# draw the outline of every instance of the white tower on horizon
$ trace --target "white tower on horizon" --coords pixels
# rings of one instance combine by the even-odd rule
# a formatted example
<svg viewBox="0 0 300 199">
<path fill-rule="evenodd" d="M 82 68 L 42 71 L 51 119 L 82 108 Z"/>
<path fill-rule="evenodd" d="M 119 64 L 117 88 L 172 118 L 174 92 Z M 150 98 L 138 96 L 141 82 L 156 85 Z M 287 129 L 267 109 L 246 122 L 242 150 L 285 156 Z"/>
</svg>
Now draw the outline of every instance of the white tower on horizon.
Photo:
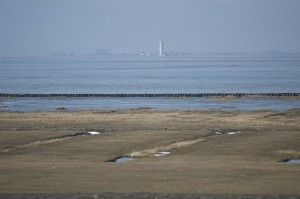
<svg viewBox="0 0 300 199">
<path fill-rule="evenodd" d="M 163 41 L 159 41 L 159 56 L 164 56 L 164 45 Z"/>
</svg>

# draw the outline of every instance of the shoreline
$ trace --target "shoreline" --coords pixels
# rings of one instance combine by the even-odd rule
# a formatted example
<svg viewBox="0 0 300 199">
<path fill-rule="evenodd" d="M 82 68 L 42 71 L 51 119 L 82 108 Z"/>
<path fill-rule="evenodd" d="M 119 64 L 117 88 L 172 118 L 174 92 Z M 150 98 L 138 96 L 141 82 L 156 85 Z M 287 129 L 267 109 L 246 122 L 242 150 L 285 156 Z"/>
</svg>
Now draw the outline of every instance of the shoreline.
<svg viewBox="0 0 300 199">
<path fill-rule="evenodd" d="M 284 111 L 286 110 L 300 107 L 300 96 L 283 96 L 279 97 L 275 96 L 261 96 L 251 95 L 253 96 L 236 97 L 238 96 L 212 97 L 176 97 L 172 98 L 166 97 L 49 97 L 45 98 L 39 97 L 32 97 L 0 98 L 0 111 L 36 111 L 43 110 L 47 111 L 60 110 L 93 110 L 97 109 L 110 110 L 143 109 L 170 110 L 214 110 L 212 109 L 221 110 L 277 110 Z"/>
</svg>

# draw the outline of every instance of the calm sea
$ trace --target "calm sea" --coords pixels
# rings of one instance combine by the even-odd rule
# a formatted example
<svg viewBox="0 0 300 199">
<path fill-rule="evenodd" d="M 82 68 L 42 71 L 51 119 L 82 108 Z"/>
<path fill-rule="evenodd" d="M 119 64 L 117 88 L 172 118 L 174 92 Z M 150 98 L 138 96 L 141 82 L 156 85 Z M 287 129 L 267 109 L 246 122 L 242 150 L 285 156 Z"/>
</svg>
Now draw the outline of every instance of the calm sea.
<svg viewBox="0 0 300 199">
<path fill-rule="evenodd" d="M 300 55 L 234 55 L 206 55 L 195 57 L 132 57 L 124 56 L 114 57 L 110 56 L 104 57 L 67 57 L 27 58 L 0 58 L 0 93 L 240 93 L 289 92 L 300 92 Z M 180 106 L 181 102 L 174 103 L 169 100 L 163 103 L 159 102 L 153 102 L 167 105 L 162 108 L 171 106 L 175 108 L 188 108 L 190 104 L 194 104 L 197 100 L 186 102 L 187 106 Z M 105 107 L 106 102 L 110 108 L 113 100 L 102 100 L 101 107 Z M 150 102 L 145 104 L 140 101 L 133 103 L 152 107 Z M 2 99 L 2 108 L 13 101 L 8 102 Z M 83 104 L 93 104 L 94 101 Z M 19 99 L 20 104 L 23 99 Z M 236 107 L 234 106 L 228 105 L 228 107 Z M 145 99 L 139 99 L 145 102 Z"/>
</svg>

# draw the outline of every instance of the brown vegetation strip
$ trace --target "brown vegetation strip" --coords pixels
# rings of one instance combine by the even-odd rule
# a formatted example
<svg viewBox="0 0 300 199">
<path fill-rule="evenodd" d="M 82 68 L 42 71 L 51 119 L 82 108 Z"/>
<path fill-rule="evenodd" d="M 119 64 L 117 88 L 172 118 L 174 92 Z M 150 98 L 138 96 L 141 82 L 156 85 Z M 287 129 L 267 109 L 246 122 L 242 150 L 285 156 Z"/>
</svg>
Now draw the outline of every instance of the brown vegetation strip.
<svg viewBox="0 0 300 199">
<path fill-rule="evenodd" d="M 91 135 L 88 133 L 75 133 L 71 134 L 58 137 L 51 138 L 44 140 L 40 141 L 40 140 L 33 142 L 17 146 L 7 147 L 9 148 L 0 149 L 0 154 L 12 152 L 18 150 L 22 150 L 34 147 L 40 145 L 56 143 L 56 142 L 60 142 L 72 139 L 72 138 L 80 136 Z"/>
<path fill-rule="evenodd" d="M 164 146 L 155 147 L 155 148 L 138 151 L 135 151 L 129 154 L 128 153 L 128 157 L 134 158 L 138 158 L 152 156 L 157 153 L 166 151 L 170 151 L 176 149 L 189 146 L 195 144 L 196 144 L 205 140 L 206 139 L 197 138 L 199 139 L 189 140 L 185 141 L 177 142 Z"/>
</svg>

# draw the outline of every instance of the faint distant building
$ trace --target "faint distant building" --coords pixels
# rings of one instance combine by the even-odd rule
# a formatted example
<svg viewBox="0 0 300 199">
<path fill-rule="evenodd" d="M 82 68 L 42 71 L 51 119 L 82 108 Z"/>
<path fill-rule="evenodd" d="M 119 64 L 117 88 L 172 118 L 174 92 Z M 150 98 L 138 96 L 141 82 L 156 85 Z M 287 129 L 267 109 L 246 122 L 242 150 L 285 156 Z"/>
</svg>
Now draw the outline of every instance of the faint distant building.
<svg viewBox="0 0 300 199">
<path fill-rule="evenodd" d="M 159 56 L 164 56 L 164 45 L 163 41 L 159 41 Z"/>
</svg>

